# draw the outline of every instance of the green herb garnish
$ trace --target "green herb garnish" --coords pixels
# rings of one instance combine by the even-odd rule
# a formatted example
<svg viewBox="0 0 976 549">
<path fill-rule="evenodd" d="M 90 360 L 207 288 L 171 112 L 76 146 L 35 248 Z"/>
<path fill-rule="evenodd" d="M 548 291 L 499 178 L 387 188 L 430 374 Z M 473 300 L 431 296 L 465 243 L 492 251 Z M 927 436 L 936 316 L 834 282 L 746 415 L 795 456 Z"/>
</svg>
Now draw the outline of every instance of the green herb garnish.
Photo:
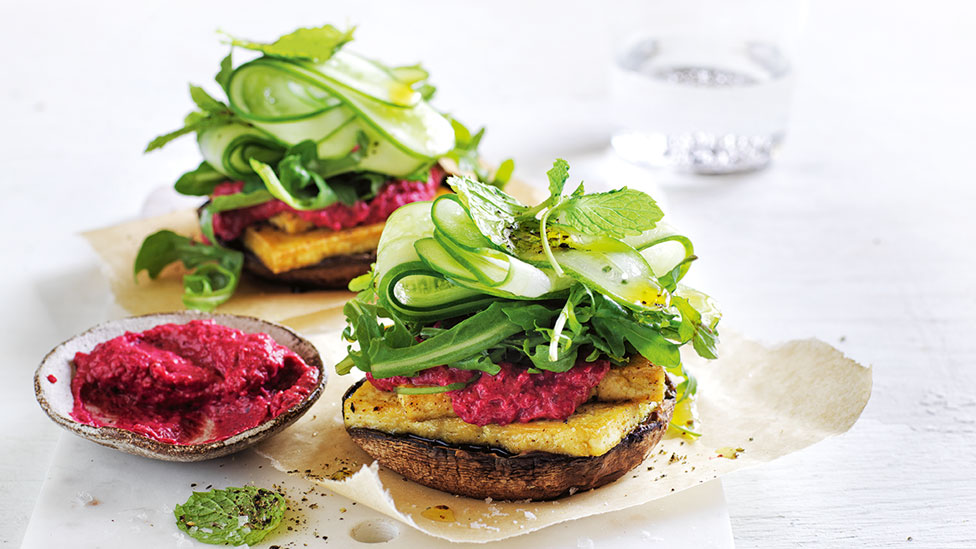
<svg viewBox="0 0 976 549">
<path fill-rule="evenodd" d="M 249 486 L 238 488 L 216 489 L 205 492 L 194 492 L 185 503 L 174 508 L 177 526 L 192 537 L 204 543 L 219 545 L 254 545 L 261 541 L 280 524 L 287 506 L 282 494 L 266 489 Z"/>
</svg>

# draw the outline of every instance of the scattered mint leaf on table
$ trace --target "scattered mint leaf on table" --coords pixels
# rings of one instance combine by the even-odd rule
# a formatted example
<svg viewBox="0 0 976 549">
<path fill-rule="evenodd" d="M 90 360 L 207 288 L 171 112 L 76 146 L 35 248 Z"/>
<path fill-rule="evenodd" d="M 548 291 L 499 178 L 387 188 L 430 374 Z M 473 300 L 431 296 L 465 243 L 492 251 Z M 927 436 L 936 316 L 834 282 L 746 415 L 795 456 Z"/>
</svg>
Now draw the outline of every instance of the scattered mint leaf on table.
<svg viewBox="0 0 976 549">
<path fill-rule="evenodd" d="M 238 546 L 244 544 L 252 545 L 260 542 L 269 533 L 277 527 L 282 520 L 286 507 L 285 499 L 282 495 L 271 490 L 249 486 L 238 488 L 217 489 L 206 492 L 194 492 L 185 503 L 174 508 L 174 514 L 179 528 L 194 538 L 205 543 L 218 545 L 222 544 Z"/>
</svg>

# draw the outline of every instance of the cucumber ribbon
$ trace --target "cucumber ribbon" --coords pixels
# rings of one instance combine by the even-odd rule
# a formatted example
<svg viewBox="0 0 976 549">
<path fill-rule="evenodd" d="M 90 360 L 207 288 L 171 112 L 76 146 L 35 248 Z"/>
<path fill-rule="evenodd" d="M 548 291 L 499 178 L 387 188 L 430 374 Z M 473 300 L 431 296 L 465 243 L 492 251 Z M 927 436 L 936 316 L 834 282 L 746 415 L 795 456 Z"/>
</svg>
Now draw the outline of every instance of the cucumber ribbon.
<svg viewBox="0 0 976 549">
<path fill-rule="evenodd" d="M 517 255 L 492 244 L 475 226 L 467 209 L 456 195 L 444 195 L 431 202 L 412 203 L 400 208 L 390 216 L 378 246 L 378 258 L 373 274 L 377 292 L 383 305 L 403 319 L 419 321 L 457 316 L 483 309 L 486 305 L 499 300 L 541 300 L 566 297 L 570 287 L 578 281 L 591 285 L 623 305 L 636 311 L 653 310 L 670 304 L 670 298 L 695 257 L 691 241 L 664 223 L 637 236 L 616 240 L 575 235 L 574 247 L 556 248 L 553 253 L 568 274 L 558 277 L 544 258 L 533 252 Z"/>
<path fill-rule="evenodd" d="M 199 131 L 198 141 L 202 154 L 209 164 L 229 177 L 244 178 L 255 173 L 249 160 L 254 159 L 267 164 L 279 160 L 286 149 L 307 140 L 315 141 L 319 159 L 343 158 L 359 146 L 357 139 L 360 134 L 367 136 L 369 149 L 358 162 L 345 166 L 345 171 L 371 171 L 403 178 L 429 165 L 454 147 L 455 135 L 450 121 L 431 107 L 413 87 L 419 69 L 398 72 L 350 52 L 338 51 L 330 59 L 320 63 L 297 59 L 264 56 L 235 68 L 227 79 L 225 87 L 230 107 L 239 120 Z"/>
</svg>

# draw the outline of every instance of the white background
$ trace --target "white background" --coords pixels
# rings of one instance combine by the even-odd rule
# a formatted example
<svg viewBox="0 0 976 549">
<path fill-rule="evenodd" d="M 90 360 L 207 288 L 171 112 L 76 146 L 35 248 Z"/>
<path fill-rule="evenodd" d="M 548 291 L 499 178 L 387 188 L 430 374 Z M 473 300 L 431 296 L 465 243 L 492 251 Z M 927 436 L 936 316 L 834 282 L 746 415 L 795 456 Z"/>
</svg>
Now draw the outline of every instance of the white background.
<svg viewBox="0 0 976 549">
<path fill-rule="evenodd" d="M 440 89 L 437 105 L 489 130 L 483 149 L 489 158 L 516 157 L 518 176 L 537 183 L 554 156 L 563 156 L 593 183 L 660 187 L 678 224 L 697 244 L 696 283 L 722 302 L 728 325 L 765 342 L 817 336 L 874 368 L 875 392 L 860 422 L 849 433 L 759 469 L 730 475 L 724 483 L 738 547 L 857 546 L 976 547 L 976 227 L 976 182 L 971 167 L 976 148 L 976 50 L 975 13 L 963 2 L 850 2 L 823 0 L 813 3 L 796 51 L 797 85 L 788 140 L 774 166 L 758 174 L 698 179 L 656 172 L 625 181 L 600 181 L 615 164 L 605 151 L 609 137 L 607 77 L 610 41 L 620 21 L 662 24 L 653 15 L 622 3 L 506 2 L 196 2 L 4 3 L 0 9 L 0 260 L 3 446 L 0 452 L 0 544 L 18 546 L 59 433 L 32 401 L 31 372 L 47 350 L 88 323 L 57 303 L 85 299 L 72 290 L 100 281 L 75 233 L 137 217 L 148 195 L 200 161 L 191 139 L 144 157 L 140 151 L 152 136 L 175 127 L 190 107 L 186 82 L 210 84 L 225 49 L 214 34 L 216 28 L 265 40 L 304 24 L 358 22 L 356 49 L 394 64 L 423 60 Z"/>
</svg>

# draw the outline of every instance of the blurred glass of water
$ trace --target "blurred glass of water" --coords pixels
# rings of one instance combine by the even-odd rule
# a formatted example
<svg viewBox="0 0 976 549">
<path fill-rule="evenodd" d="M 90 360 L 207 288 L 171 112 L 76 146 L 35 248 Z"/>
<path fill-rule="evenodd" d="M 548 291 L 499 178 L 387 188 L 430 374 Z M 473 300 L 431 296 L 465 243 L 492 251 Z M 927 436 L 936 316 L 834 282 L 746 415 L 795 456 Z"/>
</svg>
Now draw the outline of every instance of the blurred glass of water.
<svg viewBox="0 0 976 549">
<path fill-rule="evenodd" d="M 641 37 L 628 43 L 618 52 L 612 76 L 616 128 L 612 141 L 614 149 L 623 157 L 634 162 L 708 174 L 732 173 L 763 168 L 783 140 L 787 122 L 792 84 L 791 64 L 775 44 L 760 42 L 704 41 L 689 37 Z"/>
<path fill-rule="evenodd" d="M 791 57 L 808 11 L 806 0 L 684 0 L 677 2 L 658 0 L 611 0 L 617 8 L 609 21 L 614 55 L 611 73 L 611 90 L 614 120 L 613 147 L 620 156 L 636 164 L 667 167 L 674 170 L 708 174 L 725 174 L 760 169 L 767 166 L 785 138 L 794 77 Z"/>
</svg>

